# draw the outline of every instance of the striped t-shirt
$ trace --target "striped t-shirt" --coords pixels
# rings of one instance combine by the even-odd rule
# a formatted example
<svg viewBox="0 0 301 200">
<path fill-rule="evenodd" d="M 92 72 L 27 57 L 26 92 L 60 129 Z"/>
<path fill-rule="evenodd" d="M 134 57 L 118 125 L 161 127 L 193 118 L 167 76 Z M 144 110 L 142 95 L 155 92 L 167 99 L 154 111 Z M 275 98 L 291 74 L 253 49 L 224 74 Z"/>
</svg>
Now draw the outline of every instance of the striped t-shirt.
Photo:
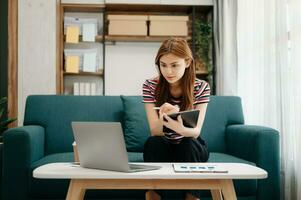
<svg viewBox="0 0 301 200">
<path fill-rule="evenodd" d="M 194 101 L 193 105 L 196 106 L 197 104 L 208 103 L 210 99 L 210 87 L 208 83 L 206 81 L 197 79 L 195 80 L 194 89 Z M 143 103 L 156 103 L 155 94 L 156 87 L 158 83 L 158 79 L 154 78 L 155 79 L 148 79 L 144 82 L 143 87 Z M 171 140 L 175 143 L 179 143 L 182 137 L 181 135 L 172 133 L 165 133 L 165 137 L 170 140 Z M 181 102 L 181 97 L 179 98 L 171 98 L 171 104 L 180 106 Z"/>
<path fill-rule="evenodd" d="M 197 79 L 195 80 L 194 89 L 194 102 L 193 104 L 194 106 L 198 104 L 204 103 L 208 103 L 210 99 L 210 87 L 208 83 L 206 81 Z M 146 103 L 156 103 L 155 94 L 156 87 L 158 83 L 158 79 L 148 79 L 144 82 L 143 87 L 143 102 Z M 171 100 L 173 105 L 180 105 L 181 103 L 181 98 L 172 98 Z"/>
</svg>

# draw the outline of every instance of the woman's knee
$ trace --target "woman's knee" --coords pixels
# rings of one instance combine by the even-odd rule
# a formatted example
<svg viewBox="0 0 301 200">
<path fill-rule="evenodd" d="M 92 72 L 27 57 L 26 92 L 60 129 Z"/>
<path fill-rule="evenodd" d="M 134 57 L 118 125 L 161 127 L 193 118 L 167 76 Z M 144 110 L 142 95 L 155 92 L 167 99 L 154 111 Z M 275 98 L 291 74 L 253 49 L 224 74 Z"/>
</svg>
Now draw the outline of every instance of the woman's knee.
<svg viewBox="0 0 301 200">
<path fill-rule="evenodd" d="M 206 145 L 201 144 L 198 140 L 194 138 L 190 138 L 186 137 L 187 138 L 183 138 L 183 139 L 179 145 L 179 150 L 180 150 L 183 157 L 189 159 L 186 161 L 197 162 L 206 162 L 208 159 L 209 155 Z"/>
<path fill-rule="evenodd" d="M 147 148 L 152 148 L 160 146 L 164 144 L 164 140 L 163 142 L 164 139 L 160 136 L 150 136 L 145 143 L 144 146 L 145 150 Z"/>
<path fill-rule="evenodd" d="M 150 136 L 145 143 L 144 147 L 144 151 L 143 155 L 145 163 L 146 162 L 150 162 L 165 161 L 168 157 L 168 144 L 166 144 L 163 138 L 159 136 Z"/>
<path fill-rule="evenodd" d="M 193 144 L 197 141 L 196 140 L 195 138 L 188 137 L 184 137 L 178 145 L 182 147 L 181 148 L 189 150 L 190 150 L 194 149 L 192 147 L 196 144 Z"/>
</svg>

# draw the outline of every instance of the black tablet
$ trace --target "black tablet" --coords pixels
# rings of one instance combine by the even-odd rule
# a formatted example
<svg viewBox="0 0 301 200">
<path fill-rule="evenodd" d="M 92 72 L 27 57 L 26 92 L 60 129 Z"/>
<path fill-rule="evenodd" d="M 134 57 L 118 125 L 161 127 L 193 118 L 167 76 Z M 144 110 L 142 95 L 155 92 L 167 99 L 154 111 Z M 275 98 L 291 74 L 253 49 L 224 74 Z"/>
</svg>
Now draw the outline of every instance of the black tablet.
<svg viewBox="0 0 301 200">
<path fill-rule="evenodd" d="M 187 111 L 184 111 L 176 113 L 170 114 L 168 116 L 175 120 L 177 120 L 178 115 L 181 115 L 183 122 L 183 124 L 185 127 L 192 128 L 196 127 L 198 121 L 199 113 L 201 111 L 197 110 L 191 110 Z M 163 132 L 166 133 L 174 133 L 176 132 L 164 126 L 163 127 Z"/>
</svg>

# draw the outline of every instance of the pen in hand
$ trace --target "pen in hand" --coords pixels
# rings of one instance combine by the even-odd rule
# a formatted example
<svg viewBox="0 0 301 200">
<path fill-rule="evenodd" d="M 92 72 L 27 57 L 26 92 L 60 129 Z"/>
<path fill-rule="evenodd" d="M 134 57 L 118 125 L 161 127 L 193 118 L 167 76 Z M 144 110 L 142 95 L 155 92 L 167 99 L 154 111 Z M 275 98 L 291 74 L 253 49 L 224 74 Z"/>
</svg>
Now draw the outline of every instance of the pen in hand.
<svg viewBox="0 0 301 200">
<path fill-rule="evenodd" d="M 154 110 L 160 110 L 160 107 L 153 107 Z"/>
</svg>

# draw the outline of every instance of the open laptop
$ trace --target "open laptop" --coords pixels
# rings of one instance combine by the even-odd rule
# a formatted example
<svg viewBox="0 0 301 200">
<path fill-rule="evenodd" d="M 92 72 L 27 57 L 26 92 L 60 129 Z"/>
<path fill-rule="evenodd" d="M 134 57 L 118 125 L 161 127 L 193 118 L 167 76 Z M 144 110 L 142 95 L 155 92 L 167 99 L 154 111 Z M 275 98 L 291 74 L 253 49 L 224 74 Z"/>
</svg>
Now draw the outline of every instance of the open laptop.
<svg viewBox="0 0 301 200">
<path fill-rule="evenodd" d="M 121 125 L 119 122 L 72 122 L 72 127 L 74 135 L 75 140 L 77 145 L 79 158 L 80 162 L 80 166 L 87 168 L 91 168 L 98 169 L 114 171 L 127 172 L 135 172 L 142 171 L 155 170 L 161 168 L 160 166 L 139 165 L 135 164 L 128 164 L 128 157 L 127 153 Z"/>
</svg>

